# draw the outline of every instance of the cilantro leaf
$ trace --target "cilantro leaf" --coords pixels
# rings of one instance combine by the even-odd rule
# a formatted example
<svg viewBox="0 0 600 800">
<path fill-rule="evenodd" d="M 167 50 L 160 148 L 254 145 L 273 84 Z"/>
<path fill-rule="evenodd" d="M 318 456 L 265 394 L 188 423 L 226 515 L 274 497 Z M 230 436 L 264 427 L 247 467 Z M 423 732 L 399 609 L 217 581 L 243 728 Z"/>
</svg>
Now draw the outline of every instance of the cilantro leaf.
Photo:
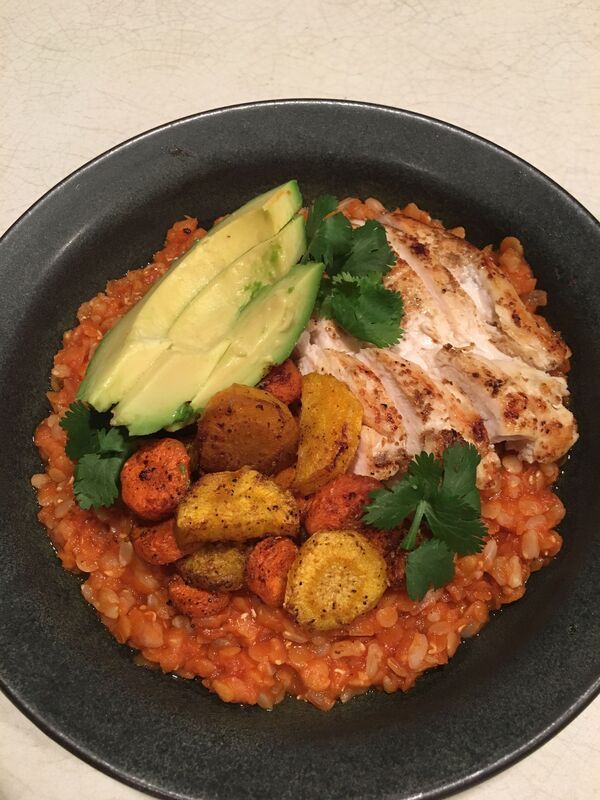
<svg viewBox="0 0 600 800">
<path fill-rule="evenodd" d="M 417 540 L 417 536 L 423 518 L 426 514 L 429 507 L 428 500 L 438 489 L 440 480 L 442 476 L 442 467 L 433 454 L 422 451 L 410 462 L 405 479 L 407 483 L 413 487 L 419 496 L 419 501 L 416 507 L 413 519 L 408 532 L 400 544 L 402 548 L 408 550 L 414 549 Z"/>
<path fill-rule="evenodd" d="M 317 296 L 315 304 L 314 313 L 319 317 L 329 319 L 333 319 L 333 313 L 331 309 L 330 281 L 323 277 Z"/>
<path fill-rule="evenodd" d="M 416 509 L 421 497 L 418 489 L 403 480 L 390 490 L 380 489 L 370 492 L 371 503 L 365 509 L 363 521 L 380 529 L 393 529 L 402 522 L 405 517 Z"/>
<path fill-rule="evenodd" d="M 440 461 L 430 453 L 422 452 L 411 461 L 402 480 L 391 489 L 382 489 L 370 493 L 370 504 L 366 506 L 363 520 L 367 523 L 383 529 L 395 528 L 412 514 L 411 525 L 400 546 L 408 551 L 406 572 L 408 594 L 413 599 L 421 599 L 430 585 L 441 586 L 453 577 L 453 553 L 464 555 L 481 551 L 487 530 L 480 516 L 480 501 L 476 483 L 476 471 L 480 458 L 475 447 L 465 443 L 455 443 L 445 450 Z M 433 538 L 416 547 L 418 534 L 424 520 Z"/>
<path fill-rule="evenodd" d="M 452 494 L 463 499 L 466 503 L 470 505 L 479 513 L 480 509 L 480 495 L 476 488 L 476 472 L 480 459 L 475 446 L 471 444 L 454 443 L 447 448 L 443 454 L 444 475 L 442 488 L 447 490 Z"/>
<path fill-rule="evenodd" d="M 356 277 L 344 272 L 334 277 L 329 299 L 329 310 L 333 318 L 349 333 L 359 339 L 372 343 L 379 347 L 386 347 L 397 342 L 402 332 L 400 322 L 403 312 L 402 298 L 398 293 L 385 289 L 378 276 L 364 276 Z"/>
<path fill-rule="evenodd" d="M 72 403 L 59 424 L 67 434 L 67 441 L 65 449 L 66 454 L 71 460 L 76 461 L 87 453 L 97 452 L 98 446 L 98 431 L 92 420 L 90 410 L 83 402 Z"/>
<path fill-rule="evenodd" d="M 336 210 L 338 203 L 337 198 L 331 195 L 321 195 L 315 200 L 311 206 L 306 223 L 306 234 L 308 243 L 310 244 L 323 220 L 330 214 Z"/>
<path fill-rule="evenodd" d="M 129 437 L 123 428 L 107 427 L 109 415 L 100 413 L 88 407 L 81 400 L 71 404 L 60 422 L 60 426 L 67 432 L 66 454 L 72 461 L 78 461 L 88 454 L 98 453 L 103 454 L 123 454 L 128 453 L 131 447 Z"/>
<path fill-rule="evenodd" d="M 421 600 L 431 586 L 438 588 L 449 582 L 454 577 L 454 562 L 452 552 L 445 543 L 436 539 L 432 539 L 422 543 L 417 549 L 408 554 L 406 561 L 406 577 L 407 593 L 412 600 Z"/>
<path fill-rule="evenodd" d="M 388 243 L 385 228 L 376 220 L 367 220 L 363 225 L 354 229 L 342 212 L 335 213 L 338 203 L 333 195 L 323 195 L 316 199 L 310 209 L 306 225 L 308 245 L 302 262 L 313 259 L 325 263 L 325 272 L 315 306 L 318 315 L 333 319 L 355 337 L 381 347 L 386 347 L 397 342 L 402 334 L 400 323 L 403 312 L 402 295 L 383 287 L 382 277 L 395 262 L 395 256 Z"/>
<path fill-rule="evenodd" d="M 408 466 L 407 475 L 407 479 L 413 486 L 419 490 L 422 498 L 427 499 L 438 489 L 439 483 L 442 477 L 442 466 L 432 453 L 428 453 L 424 451 L 415 456 Z"/>
<path fill-rule="evenodd" d="M 112 505 L 119 496 L 119 476 L 122 465 L 134 449 L 134 445 L 124 428 L 108 426 L 110 414 L 100 413 L 79 401 L 71 404 L 60 423 L 61 427 L 67 432 L 66 455 L 76 462 L 74 473 L 74 495 L 80 507 L 84 509 L 95 507 Z"/>
<path fill-rule="evenodd" d="M 364 225 L 353 230 L 351 240 L 351 248 L 349 256 L 343 265 L 343 271 L 357 276 L 375 273 L 381 275 L 387 273 L 396 260 L 394 254 L 389 246 L 384 227 L 378 222 L 374 220 L 367 220 Z"/>
<path fill-rule="evenodd" d="M 129 454 L 131 448 L 131 444 L 127 435 L 123 433 L 122 429 L 114 427 L 107 430 L 103 428 L 97 432 L 98 438 L 98 452 L 102 455 L 125 455 Z"/>
<path fill-rule="evenodd" d="M 458 554 L 463 555 L 481 551 L 483 544 L 483 537 L 487 534 L 487 530 L 480 517 L 479 511 L 462 499 L 443 488 L 429 500 L 425 514 L 428 525 L 434 537 L 443 541 Z"/>
<path fill-rule="evenodd" d="M 110 457 L 102 457 L 98 454 L 91 453 L 83 456 L 76 465 L 74 477 L 74 493 L 79 506 L 83 509 L 101 506 L 105 507 L 110 506 L 115 502 L 119 495 L 118 478 L 123 462 L 122 458 L 114 456 Z"/>
<path fill-rule="evenodd" d="M 399 545 L 404 549 L 409 551 L 415 548 L 421 523 L 429 505 L 426 500 L 420 500 L 417 506 L 410 526 L 408 532 Z"/>
<path fill-rule="evenodd" d="M 323 220 L 309 243 L 305 257 L 325 264 L 325 269 L 329 276 L 337 274 L 341 269 L 349 251 L 352 237 L 352 228 L 348 219 L 343 214 L 338 213 Z"/>
</svg>

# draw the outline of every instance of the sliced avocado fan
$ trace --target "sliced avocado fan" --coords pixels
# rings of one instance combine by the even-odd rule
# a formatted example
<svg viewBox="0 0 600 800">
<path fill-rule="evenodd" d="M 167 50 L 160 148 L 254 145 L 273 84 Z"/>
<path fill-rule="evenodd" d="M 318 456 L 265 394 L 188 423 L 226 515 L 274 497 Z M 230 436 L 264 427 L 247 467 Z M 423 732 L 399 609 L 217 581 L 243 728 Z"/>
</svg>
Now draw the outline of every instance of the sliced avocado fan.
<svg viewBox="0 0 600 800">
<path fill-rule="evenodd" d="M 255 198 L 225 218 L 192 246 L 152 287 L 148 292 L 104 337 L 95 352 L 78 391 L 78 398 L 87 402 L 100 411 L 106 410 L 121 400 L 143 374 L 173 344 L 168 333 L 182 313 L 200 292 L 229 265 L 248 251 L 276 235 L 292 218 L 303 204 L 297 182 L 293 180 Z"/>
<path fill-rule="evenodd" d="M 185 407 L 204 384 L 233 340 L 235 326 L 240 317 L 253 302 L 264 294 L 266 288 L 280 280 L 302 256 L 306 248 L 304 219 L 298 215 L 275 236 L 252 249 L 228 266 L 199 293 L 179 317 L 168 333 L 170 344 L 137 380 L 113 410 L 112 424 L 127 426 L 132 434 L 140 435 L 154 432 L 164 427 L 186 421 Z M 193 411 L 188 408 L 187 417 L 192 416 Z"/>
</svg>

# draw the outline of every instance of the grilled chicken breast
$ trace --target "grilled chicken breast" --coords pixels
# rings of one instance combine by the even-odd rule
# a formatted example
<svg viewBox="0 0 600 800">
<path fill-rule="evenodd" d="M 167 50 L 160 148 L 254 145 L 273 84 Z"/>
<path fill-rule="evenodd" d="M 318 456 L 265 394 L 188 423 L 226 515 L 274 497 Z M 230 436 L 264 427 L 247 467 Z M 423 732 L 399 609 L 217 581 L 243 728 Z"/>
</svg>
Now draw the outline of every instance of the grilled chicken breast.
<svg viewBox="0 0 600 800">
<path fill-rule="evenodd" d="M 379 216 L 397 260 L 384 279 L 386 287 L 401 292 L 404 304 L 403 335 L 397 344 L 385 349 L 372 347 L 349 336 L 329 320 L 313 320 L 295 350 L 301 372 L 328 372 L 347 384 L 364 406 L 364 425 L 353 471 L 381 479 L 391 477 L 422 449 L 439 454 L 454 440 L 474 443 L 481 456 L 477 483 L 482 489 L 492 481 L 499 462 L 494 445 L 502 442 L 526 461 L 552 462 L 562 457 L 577 439 L 576 422 L 565 404 L 569 396 L 566 381 L 560 374 L 571 354 L 561 338 L 527 309 L 514 288 L 486 253 L 441 228 L 395 213 Z"/>
<path fill-rule="evenodd" d="M 468 399 L 454 391 L 448 381 L 435 381 L 419 366 L 405 359 L 399 358 L 386 350 L 374 348 L 366 348 L 357 356 L 369 365 L 378 376 L 401 412 L 407 433 L 406 446 L 410 458 L 424 450 L 440 456 L 445 448 L 454 441 L 459 440 L 475 444 L 481 457 L 478 473 L 479 488 L 485 488 L 493 479 L 499 460 L 488 436 L 483 419 Z"/>
<path fill-rule="evenodd" d="M 517 366 L 511 361 L 491 362 L 483 357 L 467 351 L 454 349 L 449 345 L 440 350 L 436 356 L 440 371 L 462 390 L 465 394 L 481 411 L 491 442 L 505 442 L 509 448 L 515 450 L 527 461 L 551 462 L 564 455 L 574 442 L 575 436 L 573 416 L 563 404 L 567 391 L 565 378 L 548 376 L 540 371 L 523 365 Z"/>
<path fill-rule="evenodd" d="M 463 331 L 466 324 L 470 330 L 474 322 L 465 316 L 468 309 L 465 296 L 470 299 L 477 314 L 474 326 L 486 331 L 491 342 L 507 355 L 515 356 L 529 365 L 545 371 L 559 370 L 571 354 L 558 334 L 550 330 L 528 311 L 511 283 L 496 266 L 490 256 L 470 244 L 439 227 L 426 224 L 396 213 L 382 217 L 381 222 L 387 225 L 388 236 L 401 257 L 410 252 L 410 263 L 415 271 L 426 274 L 434 290 L 448 295 L 453 305 L 453 312 L 459 311 L 459 318 L 453 317 Z"/>
</svg>

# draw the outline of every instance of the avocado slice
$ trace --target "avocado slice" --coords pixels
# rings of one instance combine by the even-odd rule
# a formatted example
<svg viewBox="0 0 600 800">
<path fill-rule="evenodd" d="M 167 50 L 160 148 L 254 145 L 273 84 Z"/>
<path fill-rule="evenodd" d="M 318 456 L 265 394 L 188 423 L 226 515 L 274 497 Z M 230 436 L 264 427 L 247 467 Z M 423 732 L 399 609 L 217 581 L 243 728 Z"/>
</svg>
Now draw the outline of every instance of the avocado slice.
<svg viewBox="0 0 600 800">
<path fill-rule="evenodd" d="M 252 300 L 263 287 L 271 285 L 284 276 L 302 257 L 306 249 L 305 223 L 303 217 L 298 215 L 291 220 L 277 235 L 253 248 L 224 270 L 203 290 L 195 297 L 178 318 L 168 332 L 168 338 L 174 344 L 180 347 L 205 350 L 215 344 L 225 335 L 240 313 Z"/>
<path fill-rule="evenodd" d="M 111 424 L 127 427 L 131 435 L 140 436 L 149 434 L 173 425 L 177 429 L 193 421 L 194 414 L 189 403 L 190 399 L 201 385 L 206 381 L 230 345 L 230 340 L 226 337 L 208 351 L 173 348 L 161 354 L 149 370 L 113 409 Z"/>
<path fill-rule="evenodd" d="M 148 292 L 103 338 L 87 368 L 85 377 L 79 388 L 78 398 L 89 403 L 98 410 L 102 411 L 119 401 L 153 362 L 170 347 L 168 331 L 194 297 L 218 275 L 223 269 L 249 250 L 279 232 L 301 207 L 302 199 L 297 182 L 293 180 L 255 198 L 225 218 L 194 244 L 153 286 Z"/>
<path fill-rule="evenodd" d="M 158 356 L 113 409 L 112 425 L 127 425 L 131 434 L 140 435 L 151 433 L 170 425 L 185 421 L 185 406 L 207 379 L 231 342 L 229 332 L 242 312 L 263 289 L 281 279 L 303 255 L 306 247 L 304 218 L 296 216 L 277 235 L 253 248 L 227 267 L 205 287 L 185 309 L 167 334 L 170 347 Z"/>
<path fill-rule="evenodd" d="M 323 264 L 313 262 L 294 266 L 286 276 L 272 286 L 263 289 L 240 315 L 229 335 L 231 343 L 208 379 L 192 399 L 191 406 L 194 413 L 200 413 L 213 395 L 235 383 L 253 386 L 259 382 L 271 366 L 281 363 L 290 355 L 313 310 L 324 268 Z"/>
</svg>

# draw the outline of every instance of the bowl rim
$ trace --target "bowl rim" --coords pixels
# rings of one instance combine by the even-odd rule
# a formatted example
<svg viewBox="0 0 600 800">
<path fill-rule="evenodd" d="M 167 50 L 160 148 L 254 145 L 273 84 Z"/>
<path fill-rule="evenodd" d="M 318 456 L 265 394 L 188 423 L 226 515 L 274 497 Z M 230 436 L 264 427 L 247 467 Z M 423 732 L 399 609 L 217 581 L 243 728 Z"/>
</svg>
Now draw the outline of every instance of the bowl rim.
<svg viewBox="0 0 600 800">
<path fill-rule="evenodd" d="M 214 117 L 236 111 L 307 105 L 334 109 L 340 106 L 378 112 L 382 111 L 422 121 L 437 128 L 482 144 L 500 154 L 517 165 L 521 165 L 574 205 L 600 233 L 600 221 L 576 198 L 549 176 L 520 156 L 484 137 L 460 126 L 432 116 L 389 105 L 357 100 L 312 98 L 286 98 L 243 102 L 207 109 L 166 122 L 140 132 L 111 147 L 80 165 L 45 192 L 10 224 L 0 237 L 0 252 L 6 241 L 16 233 L 24 221 L 40 206 L 49 200 L 73 180 L 118 152 L 122 152 L 155 134 L 198 119 Z M 474 786 L 508 768 L 539 748 L 562 730 L 600 694 L 600 675 L 557 717 L 536 735 L 508 754 L 491 761 L 484 767 L 454 780 L 441 788 L 430 790 L 426 796 L 431 799 L 445 798 Z M 94 753 L 58 727 L 46 722 L 45 718 L 11 687 L 10 677 L 0 672 L 0 689 L 12 704 L 41 731 L 70 753 L 96 769 L 130 787 L 154 797 L 172 800 L 187 800 L 188 796 L 166 789 L 159 789 L 127 774 Z"/>
<path fill-rule="evenodd" d="M 135 134 L 84 162 L 47 190 L 15 219 L 0 235 L 0 245 L 17 225 L 51 195 L 60 189 L 74 177 L 101 162 L 114 153 L 122 150 L 156 133 L 195 119 L 216 116 L 225 112 L 264 107 L 289 106 L 308 104 L 315 106 L 344 106 L 396 113 L 432 124 L 443 129 L 459 133 L 467 138 L 482 143 L 506 156 L 511 160 L 521 164 L 541 178 L 574 204 L 600 229 L 600 220 L 573 195 L 540 169 L 501 145 L 456 124 L 447 122 L 436 117 L 400 107 L 366 101 L 329 98 L 295 98 L 247 101 L 208 109 L 171 120 Z"/>
</svg>

